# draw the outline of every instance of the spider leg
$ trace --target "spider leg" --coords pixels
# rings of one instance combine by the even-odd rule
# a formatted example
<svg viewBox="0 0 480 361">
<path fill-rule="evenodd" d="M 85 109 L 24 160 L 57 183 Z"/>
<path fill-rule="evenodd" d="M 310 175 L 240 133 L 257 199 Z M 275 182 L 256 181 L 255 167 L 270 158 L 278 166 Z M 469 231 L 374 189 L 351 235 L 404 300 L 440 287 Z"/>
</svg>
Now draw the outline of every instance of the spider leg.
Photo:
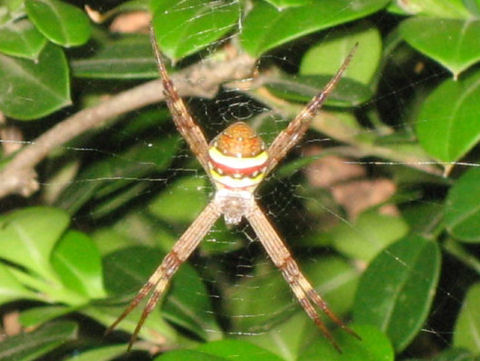
<svg viewBox="0 0 480 361">
<path fill-rule="evenodd" d="M 136 328 L 131 337 L 128 348 L 130 349 L 147 317 L 151 312 L 166 289 L 171 278 L 183 262 L 185 262 L 211 228 L 220 215 L 220 213 L 214 201 L 211 201 L 175 244 L 172 249 L 165 257 L 159 267 L 157 268 L 124 311 L 105 332 L 106 335 L 111 332 L 139 303 L 144 298 L 153 290 L 152 294 L 145 307 Z"/>
<path fill-rule="evenodd" d="M 289 251 L 257 203 L 254 203 L 250 213 L 246 215 L 247 219 L 275 265 L 281 270 L 282 274 L 292 290 L 301 305 L 307 314 L 314 322 L 323 334 L 338 351 L 341 352 L 340 348 L 312 305 L 312 303 L 318 307 L 335 323 L 347 332 L 359 339 L 361 338 L 342 321 L 329 309 L 327 304 L 320 295 L 316 292 L 312 286 L 301 272 L 297 264 Z"/>
<path fill-rule="evenodd" d="M 352 49 L 335 75 L 331 79 L 320 93 L 314 97 L 286 128 L 276 137 L 269 147 L 268 152 L 270 158 L 266 168 L 265 175 L 267 175 L 285 156 L 302 138 L 308 129 L 313 118 L 320 109 L 328 96 L 337 84 L 348 66 L 358 46 L 358 42 Z"/>
<path fill-rule="evenodd" d="M 190 148 L 205 170 L 209 175 L 208 160 L 208 143 L 200 127 L 194 121 L 181 97 L 179 95 L 169 76 L 156 40 L 153 24 L 150 24 L 150 37 L 158 68 L 159 73 L 162 79 L 166 101 L 168 107 L 172 116 L 177 129 L 182 136 L 188 143 Z"/>
</svg>

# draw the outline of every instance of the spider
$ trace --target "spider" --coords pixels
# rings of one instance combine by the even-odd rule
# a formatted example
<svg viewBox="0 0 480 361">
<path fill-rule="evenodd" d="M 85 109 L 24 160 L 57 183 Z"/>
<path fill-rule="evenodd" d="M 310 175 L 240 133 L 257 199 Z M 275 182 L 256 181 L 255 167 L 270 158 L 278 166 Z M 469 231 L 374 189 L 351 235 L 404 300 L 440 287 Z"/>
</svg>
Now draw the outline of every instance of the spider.
<svg viewBox="0 0 480 361">
<path fill-rule="evenodd" d="M 358 44 L 350 52 L 337 72 L 320 93 L 314 97 L 287 127 L 278 135 L 267 149 L 262 140 L 249 125 L 243 122 L 237 122 L 229 126 L 208 144 L 200 126 L 196 124 L 176 90 L 168 74 L 157 43 L 153 27 L 150 25 L 150 37 L 163 87 L 167 105 L 171 113 L 177 129 L 183 137 L 215 186 L 216 191 L 212 200 L 183 234 L 124 311 L 108 329 L 106 333 L 112 331 L 139 303 L 147 294 L 152 293 L 145 307 L 138 323 L 131 337 L 128 348 L 130 349 L 147 317 L 151 312 L 165 291 L 170 280 L 182 263 L 186 261 L 219 217 L 223 215 L 226 225 L 237 225 L 244 217 L 248 221 L 275 265 L 280 271 L 304 310 L 334 347 L 340 352 L 339 346 L 321 319 L 314 306 L 319 307 L 334 323 L 357 338 L 361 338 L 332 312 L 327 304 L 301 272 L 296 262 L 280 237 L 256 201 L 255 192 L 260 183 L 301 139 L 309 127 L 311 121 L 341 77 L 351 60 Z"/>
</svg>

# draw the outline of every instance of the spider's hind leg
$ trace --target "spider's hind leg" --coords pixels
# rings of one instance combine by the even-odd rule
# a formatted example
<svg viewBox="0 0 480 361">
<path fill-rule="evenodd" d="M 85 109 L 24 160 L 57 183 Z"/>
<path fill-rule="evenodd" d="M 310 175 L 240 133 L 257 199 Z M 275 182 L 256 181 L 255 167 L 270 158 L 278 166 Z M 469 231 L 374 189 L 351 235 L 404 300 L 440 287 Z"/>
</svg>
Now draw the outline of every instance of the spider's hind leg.
<svg viewBox="0 0 480 361">
<path fill-rule="evenodd" d="M 301 272 L 297 264 L 290 255 L 284 259 L 282 264 L 277 265 L 285 279 L 288 283 L 298 300 L 308 315 L 315 323 L 326 337 L 338 351 L 342 352 L 339 347 L 322 321 L 313 306 L 312 303 L 318 307 L 336 324 L 341 328 L 358 339 L 361 339 L 359 335 L 346 325 L 328 306 L 326 302 L 315 290 L 310 283 Z"/>
<path fill-rule="evenodd" d="M 145 307 L 138 323 L 131 337 L 128 348 L 130 349 L 146 319 L 158 302 L 161 296 L 165 291 L 171 278 L 183 262 L 185 262 L 211 228 L 220 215 L 217 205 L 212 200 L 195 220 L 175 244 L 172 249 L 165 257 L 159 266 L 150 277 L 146 284 L 142 287 L 135 297 L 123 312 L 111 326 L 107 329 L 106 334 L 112 331 L 140 302 L 144 298 L 151 292 L 153 292 Z"/>
<path fill-rule="evenodd" d="M 332 321 L 344 330 L 359 339 L 361 338 L 342 321 L 329 309 L 327 304 L 311 285 L 301 272 L 297 264 L 291 254 L 258 205 L 254 203 L 250 212 L 246 217 L 272 260 L 279 269 L 301 305 L 307 314 L 314 322 L 323 334 L 338 351 L 341 352 L 340 348 L 329 331 L 324 324 L 314 306 L 315 305 L 321 309 Z"/>
</svg>

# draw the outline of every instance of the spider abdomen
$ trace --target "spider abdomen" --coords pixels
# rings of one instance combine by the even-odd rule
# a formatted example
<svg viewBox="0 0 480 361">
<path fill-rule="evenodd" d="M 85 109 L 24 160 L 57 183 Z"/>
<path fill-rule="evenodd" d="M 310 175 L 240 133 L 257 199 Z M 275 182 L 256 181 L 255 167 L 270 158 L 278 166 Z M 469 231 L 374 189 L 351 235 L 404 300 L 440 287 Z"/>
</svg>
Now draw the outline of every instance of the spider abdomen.
<svg viewBox="0 0 480 361">
<path fill-rule="evenodd" d="M 265 150 L 265 146 L 262 140 L 249 125 L 242 122 L 238 122 L 229 126 L 210 143 L 209 152 L 209 157 L 210 173 L 218 188 L 239 189 L 253 189 L 261 182 L 264 177 L 268 155 Z"/>
</svg>

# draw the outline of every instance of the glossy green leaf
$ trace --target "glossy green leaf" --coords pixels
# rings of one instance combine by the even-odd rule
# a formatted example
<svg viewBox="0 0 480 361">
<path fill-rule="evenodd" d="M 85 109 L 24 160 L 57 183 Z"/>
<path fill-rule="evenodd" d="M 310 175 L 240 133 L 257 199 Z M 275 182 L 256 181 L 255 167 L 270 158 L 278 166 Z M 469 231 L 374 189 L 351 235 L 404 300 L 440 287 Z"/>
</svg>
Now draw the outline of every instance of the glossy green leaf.
<svg viewBox="0 0 480 361">
<path fill-rule="evenodd" d="M 214 319 L 208 291 L 198 275 L 192 267 L 184 263 L 173 278 L 165 303 L 161 307 L 163 317 L 181 326 L 190 330 L 205 339 L 215 336 L 215 332 L 218 328 Z M 154 249 L 143 247 L 130 247 L 112 253 L 104 258 L 105 280 L 106 287 L 114 294 L 123 294 L 131 292 L 137 292 L 162 261 L 164 254 Z"/>
<path fill-rule="evenodd" d="M 460 18 L 467 19 L 470 15 L 465 6 L 466 0 L 451 0 L 447 1 L 441 0 L 411 0 L 407 1 L 397 1 L 396 3 L 405 11 L 410 14 L 419 14 L 426 15 L 438 18 Z"/>
<path fill-rule="evenodd" d="M 480 113 L 480 104 L 478 100 L 480 96 L 480 71 L 474 71 L 457 81 L 449 79 L 445 81 L 432 92 L 424 102 L 416 121 L 416 131 L 420 144 L 429 154 L 442 161 L 453 162 L 464 156 L 480 139 L 480 124 L 476 115 Z"/>
<path fill-rule="evenodd" d="M 10 337 L 0 343 L 0 359 L 7 361 L 28 361 L 37 359 L 51 350 L 67 342 L 77 338 L 77 325 L 73 322 L 55 322 L 29 333 L 24 333 Z"/>
<path fill-rule="evenodd" d="M 463 302 L 460 313 L 456 321 L 453 338 L 453 342 L 454 346 L 464 348 L 475 354 L 480 353 L 480 340 L 478 335 L 480 334 L 480 303 L 478 302 L 480 295 L 480 284 L 476 282 L 469 290 Z"/>
<path fill-rule="evenodd" d="M 237 332 L 253 332 L 260 329 L 268 329 L 288 319 L 295 312 L 303 312 L 301 307 L 293 296 L 292 292 L 278 270 L 271 263 L 263 266 L 259 265 L 255 274 L 230 288 L 225 302 L 232 317 L 232 325 Z M 353 267 L 341 259 L 336 257 L 320 258 L 310 262 L 302 262 L 301 266 L 308 279 L 336 313 L 340 314 L 348 310 L 353 303 L 354 295 L 358 278 L 358 274 Z M 249 315 L 249 317 L 242 317 L 242 315 Z M 273 337 L 278 338 L 277 333 Z"/>
<path fill-rule="evenodd" d="M 365 23 L 359 23 L 361 24 L 351 28 L 329 32 L 328 36 L 312 47 L 306 52 L 302 59 L 299 72 L 302 75 L 329 74 L 334 74 L 338 69 L 354 45 L 358 42 L 359 46 L 343 77 L 355 80 L 363 84 L 368 85 L 372 80 L 374 75 L 378 68 L 382 53 L 382 46 L 380 34 L 378 30 L 375 26 Z"/>
<path fill-rule="evenodd" d="M 93 199 L 101 201 L 106 197 L 132 184 L 137 184 L 146 176 L 155 172 L 160 172 L 168 168 L 176 152 L 178 145 L 178 138 L 174 136 L 159 139 L 149 142 L 137 144 L 123 153 L 119 154 L 115 157 L 107 157 L 98 161 L 93 163 L 78 175 L 77 180 L 64 190 L 57 200 L 55 205 L 61 208 L 66 209 L 71 213 L 75 213 L 79 209 L 87 202 Z M 147 177 L 144 181 L 150 184 L 155 180 Z"/>
<path fill-rule="evenodd" d="M 211 43 L 222 37 L 232 30 L 237 24 L 241 15 L 240 11 L 239 2 L 235 0 L 225 0 L 217 3 L 213 3 L 209 0 L 186 0 L 179 2 L 168 0 L 152 0 L 151 7 L 154 12 L 153 22 L 155 30 L 156 37 L 160 47 L 161 51 L 173 59 L 178 59 L 186 56 L 206 47 Z"/>
<path fill-rule="evenodd" d="M 299 307 L 292 298 L 292 294 L 287 284 L 273 265 L 269 263 L 261 268 L 258 264 L 256 271 L 252 277 L 243 277 L 242 281 L 233 285 L 229 288 L 224 301 L 231 319 L 232 329 L 240 333 L 245 333 L 254 332 L 259 330 L 267 330 L 277 324 L 288 319 L 296 311 L 296 307 Z M 248 318 L 243 316 L 248 314 Z M 241 268 L 238 272 L 242 272 Z"/>
<path fill-rule="evenodd" d="M 143 338 L 154 344 L 163 345 L 169 345 L 178 343 L 178 333 L 169 323 L 165 321 L 161 314 L 159 306 L 151 312 L 138 334 L 139 339 Z M 81 313 L 108 327 L 120 316 L 134 296 L 133 294 L 128 297 L 116 297 L 103 301 L 99 300 L 81 309 Z M 142 303 L 132 311 L 115 329 L 117 331 L 123 331 L 132 334 L 137 325 L 143 310 Z M 127 343 L 124 343 L 124 350 L 127 350 Z"/>
<path fill-rule="evenodd" d="M 197 348 L 196 350 L 203 352 L 207 354 L 220 357 L 230 361 L 234 356 L 236 361 L 282 361 L 282 359 L 266 350 L 259 347 L 248 342 L 239 340 L 221 340 L 219 341 L 206 343 Z"/>
<path fill-rule="evenodd" d="M 29 18 L 35 25 L 42 34 L 52 42 L 65 47 L 69 47 L 81 45 L 87 42 L 91 33 L 91 29 L 89 20 L 85 13 L 78 8 L 60 0 L 25 0 L 25 8 Z"/>
<path fill-rule="evenodd" d="M 298 357 L 303 351 L 305 345 L 315 338 L 319 337 L 318 330 L 311 320 L 303 310 L 299 310 L 289 318 L 283 322 L 269 324 L 264 327 L 258 326 L 257 332 L 247 333 L 238 337 L 248 342 L 252 343 L 277 355 L 287 361 L 296 361 Z"/>
<path fill-rule="evenodd" d="M 415 234 L 420 234 L 434 237 L 439 228 L 443 229 L 444 209 L 444 205 L 440 203 L 426 203 L 414 204 L 410 206 L 402 207 L 402 216 L 408 224 L 410 229 L 410 233 Z"/>
<path fill-rule="evenodd" d="M 337 314 L 343 314 L 349 311 L 353 304 L 359 278 L 359 272 L 353 265 L 342 258 L 337 256 L 329 256 L 327 257 L 320 257 L 302 262 L 302 269 L 304 273 L 314 286 L 315 289 L 326 299 Z"/>
<path fill-rule="evenodd" d="M 480 45 L 478 41 L 480 37 L 480 20 L 466 19 L 453 19 L 420 17 L 415 17 L 403 21 L 400 26 L 400 32 L 403 37 L 412 47 L 438 62 L 444 66 L 452 72 L 455 78 L 466 69 L 480 60 Z"/>
<path fill-rule="evenodd" d="M 459 239 L 460 241 L 477 243 L 480 242 L 480 230 L 478 225 L 480 224 L 480 189 L 478 185 L 480 184 L 480 169 L 476 168 L 472 168 L 462 175 L 450 190 L 445 205 L 445 224 L 450 234 Z"/>
<path fill-rule="evenodd" d="M 341 348 L 341 353 L 334 349 L 332 345 L 324 338 L 319 338 L 309 346 L 305 352 L 296 360 L 301 361 L 315 361 L 319 360 L 340 361 L 394 361 L 394 351 L 387 337 L 373 326 L 367 325 L 352 325 L 353 330 L 362 338 L 360 340 L 342 330 L 338 329 L 333 332 L 333 336 Z"/>
<path fill-rule="evenodd" d="M 21 266 L 42 276 L 48 280 L 56 279 L 56 276 L 49 261 L 54 246 L 65 230 L 69 223 L 69 216 L 63 211 L 58 209 L 45 207 L 32 207 L 15 211 L 1 216 L 0 219 L 0 248 L 2 251 L 0 257 Z"/>
<path fill-rule="evenodd" d="M 201 352 L 193 350 L 176 350 L 165 353 L 162 355 L 155 358 L 154 361 L 224 361 L 227 359 L 220 357 L 218 357 Z"/>
<path fill-rule="evenodd" d="M 375 325 L 388 335 L 397 351 L 403 350 L 421 329 L 430 309 L 439 276 L 440 266 L 440 252 L 436 243 L 417 236 L 410 236 L 395 243 L 386 249 L 373 260 L 360 280 L 354 307 L 354 319 L 356 323 Z"/>
<path fill-rule="evenodd" d="M 121 344 L 119 345 L 112 345 L 90 349 L 85 352 L 77 353 L 73 356 L 64 359 L 63 361 L 107 361 L 115 359 L 119 356 L 125 353 L 125 344 Z"/>
<path fill-rule="evenodd" d="M 14 13 L 20 11 L 23 6 L 24 0 L 3 0 L 2 2 L 2 6 L 4 6 L 11 14 L 9 15 L 12 15 Z"/>
<path fill-rule="evenodd" d="M 380 251 L 397 240 L 406 235 L 408 231 L 408 226 L 402 218 L 394 216 L 380 214 L 374 211 L 369 211 L 359 215 L 354 224 L 346 223 L 342 223 L 333 228 L 326 236 L 332 241 L 332 245 L 335 249 L 349 258 L 368 262 L 374 258 Z M 383 227 L 378 227 L 380 223 Z"/>
<path fill-rule="evenodd" d="M 469 10 L 469 12 L 477 18 L 479 17 L 480 13 L 480 1 L 478 0 L 463 0 L 463 4 L 465 7 L 465 8 Z"/>
<path fill-rule="evenodd" d="M 225 303 L 229 306 L 235 332 L 248 334 L 245 339 L 282 357 L 286 360 L 296 360 L 303 350 L 303 346 L 313 339 L 322 337 L 316 326 L 301 307 L 277 269 L 272 265 L 262 269 L 259 274 L 231 287 L 227 295 Z M 340 257 L 321 257 L 317 259 L 301 263 L 302 271 L 318 292 L 327 300 L 330 307 L 337 315 L 341 316 L 352 306 L 359 276 L 358 271 L 350 264 Z M 250 317 L 241 317 L 248 314 Z"/>
<path fill-rule="evenodd" d="M 29 290 L 22 285 L 9 271 L 8 267 L 2 263 L 0 263 L 0 304 L 9 302 L 13 300 L 22 299 L 28 299 L 35 298 L 35 295 Z"/>
<path fill-rule="evenodd" d="M 92 57 L 78 59 L 71 62 L 73 73 L 76 77 L 104 79 L 129 79 L 152 78 L 158 77 L 158 69 L 154 58 L 150 41 L 146 34 L 141 36 L 128 36 L 107 45 Z"/>
<path fill-rule="evenodd" d="M 347 3 L 336 0 L 324 0 L 320 1 L 314 1 L 310 4 L 304 6 L 285 9 L 281 11 L 265 2 L 256 2 L 254 7 L 246 17 L 241 35 L 241 42 L 245 49 L 253 56 L 258 56 L 273 48 L 305 35 L 366 16 L 377 11 L 386 6 L 389 1 L 385 0 L 360 0 L 353 3 Z"/>
<path fill-rule="evenodd" d="M 108 16 L 111 17 L 111 16 L 115 16 L 124 12 L 133 12 L 138 10 L 143 11 L 148 11 L 150 2 L 150 0 L 127 0 L 127 1 L 120 3 L 114 8 L 108 12 Z"/>
<path fill-rule="evenodd" d="M 312 0 L 264 0 L 274 6 L 280 10 L 283 10 L 290 7 L 304 6 L 312 3 Z"/>
<path fill-rule="evenodd" d="M 47 41 L 29 21 L 25 20 L 20 20 L 20 21 L 9 23 L 4 26 L 0 27 L 0 52 L 8 55 L 26 58 L 33 60 L 37 59 L 40 53 Z"/>
<path fill-rule="evenodd" d="M 75 307 L 66 306 L 58 305 L 41 305 L 43 306 L 29 308 L 21 312 L 19 319 L 20 323 L 25 327 L 36 327 L 49 321 L 53 320 L 53 319 L 74 311 L 76 310 Z"/>
<path fill-rule="evenodd" d="M 280 97 L 295 101 L 308 101 L 321 92 L 332 76 L 311 75 L 295 76 L 284 75 L 280 78 L 273 78 L 265 80 L 265 84 L 272 93 Z M 370 99 L 372 94 L 369 88 L 356 81 L 345 78 L 342 78 L 326 100 L 326 104 L 341 107 L 350 107 L 358 105 Z"/>
<path fill-rule="evenodd" d="M 52 264 L 63 283 L 67 287 L 91 298 L 102 298 L 106 296 L 105 290 L 103 288 L 103 282 L 101 261 L 100 254 L 93 241 L 86 235 L 77 231 L 68 231 L 58 243 L 53 251 L 51 260 Z"/>
<path fill-rule="evenodd" d="M 206 236 L 204 240 L 199 246 L 203 255 L 209 256 L 236 251 L 244 247 L 245 236 L 243 232 L 237 228 L 230 228 L 222 221 L 218 221 L 211 229 Z"/>
<path fill-rule="evenodd" d="M 434 361 L 479 361 L 479 360 L 478 356 L 475 356 L 465 349 L 463 348 L 457 348 L 453 347 L 455 348 L 450 348 L 442 352 L 431 360 Z"/>
<path fill-rule="evenodd" d="M 10 57 L 0 54 L 0 94 L 0 109 L 5 115 L 22 120 L 32 120 L 47 115 L 71 103 L 67 62 L 63 51 L 58 47 L 52 44 L 47 44 L 40 54 L 38 61 Z"/>
<path fill-rule="evenodd" d="M 137 241 L 131 238 L 127 235 L 110 227 L 106 228 L 101 228 L 95 231 L 91 236 L 100 252 L 103 256 L 126 247 L 132 246 L 138 244 Z M 143 221 L 138 230 L 142 229 Z M 134 231 L 137 229 L 136 227 L 132 230 Z M 149 229 L 145 230 L 149 232 Z M 128 221 L 127 224 L 128 227 Z"/>
<path fill-rule="evenodd" d="M 206 179 L 196 176 L 191 176 L 178 179 L 170 185 L 150 203 L 149 210 L 156 216 L 169 223 L 187 223 L 192 222 L 201 211 L 207 205 L 207 195 L 205 191 Z"/>
</svg>

